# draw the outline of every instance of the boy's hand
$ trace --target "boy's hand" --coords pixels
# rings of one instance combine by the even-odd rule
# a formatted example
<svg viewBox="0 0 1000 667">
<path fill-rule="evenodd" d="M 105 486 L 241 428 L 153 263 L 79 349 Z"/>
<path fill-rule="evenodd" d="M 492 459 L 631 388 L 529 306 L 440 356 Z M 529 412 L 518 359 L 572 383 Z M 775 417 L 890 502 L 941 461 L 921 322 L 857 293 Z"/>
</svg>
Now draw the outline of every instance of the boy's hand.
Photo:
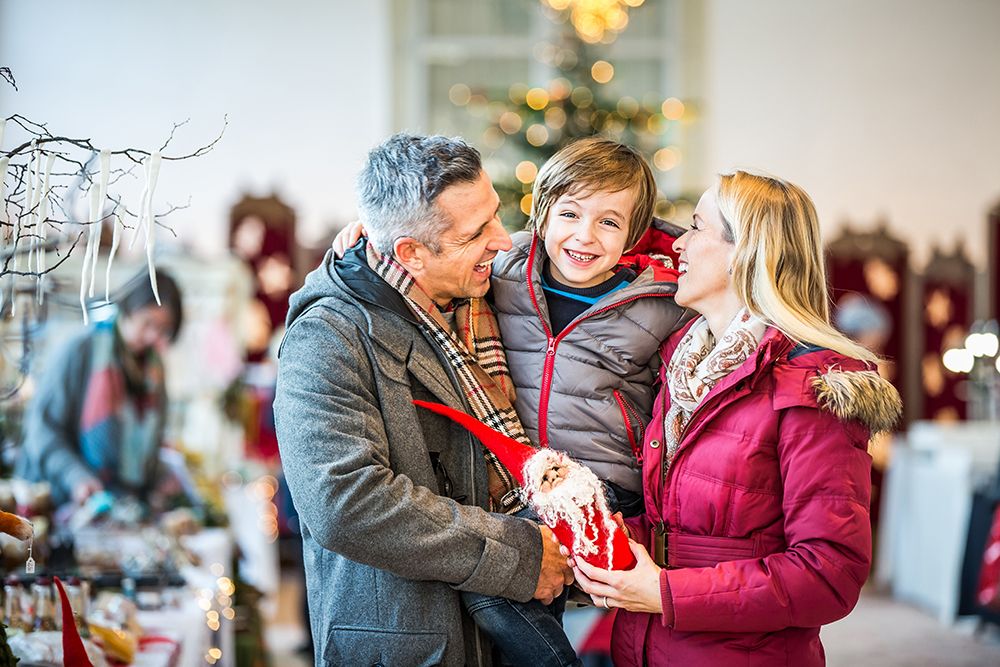
<svg viewBox="0 0 1000 667">
<path fill-rule="evenodd" d="M 626 524 L 625 524 L 623 516 L 621 512 L 617 512 L 612 515 L 612 518 L 615 522 L 625 533 L 627 537 L 631 538 L 630 532 Z"/>
<path fill-rule="evenodd" d="M 339 259 L 343 257 L 347 249 L 355 245 L 362 236 L 367 236 L 366 231 L 360 221 L 354 221 L 345 226 L 336 236 L 333 241 L 332 246 L 335 256 Z"/>
</svg>

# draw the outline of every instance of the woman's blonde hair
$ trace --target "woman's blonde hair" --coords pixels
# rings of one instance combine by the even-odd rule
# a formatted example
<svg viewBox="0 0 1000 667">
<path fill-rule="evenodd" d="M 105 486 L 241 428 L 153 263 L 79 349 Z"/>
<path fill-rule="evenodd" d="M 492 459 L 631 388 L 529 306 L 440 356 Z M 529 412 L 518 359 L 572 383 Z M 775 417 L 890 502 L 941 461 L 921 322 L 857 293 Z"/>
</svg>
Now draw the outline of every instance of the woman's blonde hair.
<svg viewBox="0 0 1000 667">
<path fill-rule="evenodd" d="M 604 137 L 590 137 L 574 141 L 558 151 L 540 169 L 533 186 L 532 206 L 527 228 L 544 237 L 549 209 L 562 194 L 605 192 L 634 191 L 634 203 L 626 232 L 625 251 L 629 250 L 636 244 L 651 225 L 656 199 L 656 185 L 651 169 L 643 157 L 633 148 Z"/>
<path fill-rule="evenodd" d="M 737 171 L 720 176 L 717 192 L 718 205 L 735 247 L 732 277 L 738 296 L 751 313 L 761 318 L 796 342 L 813 344 L 830 349 L 850 357 L 873 362 L 878 360 L 877 355 L 843 335 L 830 324 L 830 309 L 822 242 L 817 215 L 812 200 L 801 188 L 778 178 Z"/>
</svg>

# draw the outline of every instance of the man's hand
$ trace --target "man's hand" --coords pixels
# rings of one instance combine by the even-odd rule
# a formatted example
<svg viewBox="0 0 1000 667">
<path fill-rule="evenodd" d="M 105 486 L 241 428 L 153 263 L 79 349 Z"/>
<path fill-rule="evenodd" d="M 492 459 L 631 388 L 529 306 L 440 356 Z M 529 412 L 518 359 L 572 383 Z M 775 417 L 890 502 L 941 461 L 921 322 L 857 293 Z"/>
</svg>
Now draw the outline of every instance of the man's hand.
<svg viewBox="0 0 1000 667">
<path fill-rule="evenodd" d="M 367 235 L 361 221 L 355 221 L 350 223 L 346 226 L 337 234 L 332 243 L 332 248 L 338 260 L 343 257 L 347 249 L 355 245 L 360 238 Z"/>
<path fill-rule="evenodd" d="M 574 577 L 572 569 L 568 566 L 566 557 L 560 554 L 559 543 L 550 529 L 544 525 L 540 525 L 543 547 L 543 552 L 539 579 L 533 597 L 546 605 L 550 604 L 556 597 L 562 593 L 564 586 L 573 583 Z"/>
</svg>

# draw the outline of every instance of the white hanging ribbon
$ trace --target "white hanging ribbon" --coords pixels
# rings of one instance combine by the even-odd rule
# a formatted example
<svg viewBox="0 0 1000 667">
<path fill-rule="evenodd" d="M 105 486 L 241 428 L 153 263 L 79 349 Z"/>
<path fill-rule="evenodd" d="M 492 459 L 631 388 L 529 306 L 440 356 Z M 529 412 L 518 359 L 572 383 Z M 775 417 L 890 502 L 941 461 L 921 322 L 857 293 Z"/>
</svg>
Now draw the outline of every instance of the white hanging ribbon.
<svg viewBox="0 0 1000 667">
<path fill-rule="evenodd" d="M 124 225 L 123 216 L 125 208 L 124 204 L 119 200 L 113 212 L 112 225 L 112 244 L 109 253 L 106 274 L 106 284 L 105 301 L 110 304 L 110 291 L 112 263 L 120 243 L 121 231 Z"/>
<path fill-rule="evenodd" d="M 21 218 L 19 214 L 14 221 L 12 251 L 12 265 L 10 293 L 11 311 L 12 317 L 16 312 L 15 291 L 19 266 L 19 259 L 17 249 L 21 232 Z M 28 182 L 26 194 L 29 210 L 34 197 L 35 180 L 32 176 L 34 171 L 37 171 L 37 164 L 40 158 L 36 140 L 31 141 L 31 157 L 25 174 Z M 32 215 L 29 214 L 29 222 Z"/>
<path fill-rule="evenodd" d="M 42 159 L 43 155 L 40 150 L 34 162 L 34 171 L 29 176 L 31 183 L 29 206 L 29 212 L 27 228 L 29 232 L 29 246 L 26 265 L 26 273 L 32 273 L 32 261 L 36 262 L 35 274 L 37 272 L 38 232 L 40 225 L 39 211 L 41 204 L 43 188 L 43 180 Z"/>
<path fill-rule="evenodd" d="M 44 288 L 46 265 L 46 252 L 45 243 L 47 239 L 47 231 L 48 197 L 50 189 L 50 177 L 56 156 L 50 153 L 47 158 L 38 217 L 39 221 L 38 233 L 40 237 L 40 251 L 36 258 L 36 264 L 38 272 L 37 289 L 37 297 L 40 304 L 44 303 Z"/>
<path fill-rule="evenodd" d="M 95 229 L 95 241 L 91 259 L 89 298 L 94 296 L 95 279 L 99 256 L 100 243 L 103 229 L 103 218 L 104 204 L 106 196 L 110 171 L 110 162 L 111 152 L 108 148 L 100 151 L 100 172 L 98 186 L 98 207 L 96 216 L 92 218 L 91 223 Z"/>
<path fill-rule="evenodd" d="M 150 166 L 148 174 L 148 195 L 146 199 L 146 240 L 145 238 L 147 261 L 151 287 L 158 305 L 162 305 L 160 300 L 154 262 L 156 238 L 155 233 L 155 217 L 153 213 L 153 198 L 158 178 L 162 157 L 159 151 L 155 151 L 150 157 Z"/>
<path fill-rule="evenodd" d="M 92 183 L 89 191 L 90 197 L 90 204 L 88 220 L 88 239 L 81 271 L 80 293 L 79 297 L 85 326 L 89 321 L 86 303 L 88 287 L 92 282 L 92 264 L 91 255 L 96 252 L 96 237 L 97 233 L 94 229 L 98 226 L 93 222 L 98 218 L 101 206 L 100 189 L 98 183 Z"/>
<path fill-rule="evenodd" d="M 133 248 L 137 239 L 142 231 L 145 219 L 147 208 L 147 202 L 149 198 L 149 180 L 152 155 L 143 162 L 145 180 L 142 192 L 140 197 L 140 201 L 135 228 L 129 244 L 129 251 Z"/>
</svg>

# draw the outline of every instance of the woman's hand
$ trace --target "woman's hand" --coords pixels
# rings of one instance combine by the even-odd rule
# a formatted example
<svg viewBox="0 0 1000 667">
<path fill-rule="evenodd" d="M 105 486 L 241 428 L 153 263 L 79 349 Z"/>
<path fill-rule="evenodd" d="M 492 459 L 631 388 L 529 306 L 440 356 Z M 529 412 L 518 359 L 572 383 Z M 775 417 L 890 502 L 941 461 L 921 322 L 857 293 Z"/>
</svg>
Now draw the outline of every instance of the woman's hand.
<svg viewBox="0 0 1000 667">
<path fill-rule="evenodd" d="M 592 566 L 582 559 L 569 558 L 569 563 L 573 568 L 577 585 L 590 595 L 596 606 L 608 608 L 620 607 L 632 612 L 662 613 L 662 601 L 660 591 L 660 576 L 661 568 L 655 564 L 644 547 L 630 539 L 629 545 L 638 563 L 632 570 L 622 571 L 606 570 Z"/>
<path fill-rule="evenodd" d="M 337 234 L 332 243 L 332 248 L 338 260 L 343 257 L 347 249 L 353 247 L 362 236 L 367 236 L 365 229 L 360 221 L 355 221 L 350 223 L 346 226 Z"/>
</svg>

